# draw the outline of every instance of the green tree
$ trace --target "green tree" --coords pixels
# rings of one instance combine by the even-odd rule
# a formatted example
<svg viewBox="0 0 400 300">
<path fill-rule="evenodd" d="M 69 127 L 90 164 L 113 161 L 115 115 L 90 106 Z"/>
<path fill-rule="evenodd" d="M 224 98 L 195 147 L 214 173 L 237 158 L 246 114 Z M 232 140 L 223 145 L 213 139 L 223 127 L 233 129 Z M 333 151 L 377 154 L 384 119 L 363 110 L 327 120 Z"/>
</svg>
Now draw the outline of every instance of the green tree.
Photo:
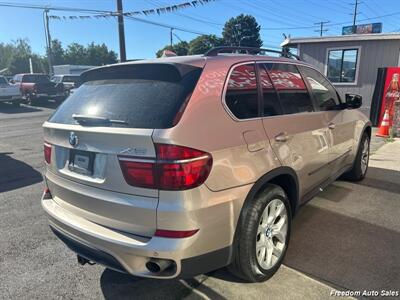
<svg viewBox="0 0 400 300">
<path fill-rule="evenodd" d="M 83 45 L 76 43 L 71 43 L 67 48 L 65 51 L 65 60 L 64 60 L 66 64 L 80 65 L 84 65 L 87 64 L 87 50 Z"/>
<path fill-rule="evenodd" d="M 62 46 L 62 42 L 57 39 L 53 39 L 51 44 L 52 44 L 51 48 L 52 54 L 52 61 L 53 65 L 60 65 L 65 64 L 65 52 Z"/>
<path fill-rule="evenodd" d="M 194 39 L 189 42 L 189 54 L 203 54 L 207 51 L 213 47 L 219 46 L 223 45 L 223 39 L 220 38 L 215 35 L 202 35 Z"/>
<path fill-rule="evenodd" d="M 226 45 L 235 46 L 262 47 L 262 41 L 260 37 L 260 27 L 257 22 L 253 16 L 242 14 L 234 18 L 229 19 L 225 24 L 222 33 L 224 41 Z"/>
<path fill-rule="evenodd" d="M 182 41 L 180 42 L 171 46 L 169 45 L 157 51 L 156 55 L 157 57 L 161 57 L 163 53 L 164 50 L 168 50 L 172 51 L 178 55 L 179 56 L 181 56 L 188 55 L 189 51 L 189 45 L 186 41 Z"/>
<path fill-rule="evenodd" d="M 30 70 L 29 58 L 31 58 L 34 72 L 46 72 L 46 63 L 42 57 L 36 54 L 32 53 L 32 50 L 29 44 L 29 40 L 25 39 L 19 39 L 11 43 L 5 44 L 4 43 L 0 44 L 0 70 L 5 68 L 9 69 L 4 73 L 7 74 L 13 75 L 13 74 L 29 72 Z"/>
<path fill-rule="evenodd" d="M 117 54 L 113 51 L 108 49 L 108 48 L 104 43 L 100 45 L 97 45 L 92 42 L 93 43 L 89 44 L 86 50 L 87 54 L 87 64 L 90 65 L 101 65 L 115 63 L 117 62 Z"/>
<path fill-rule="evenodd" d="M 9 43 L 0 43 L 0 70 L 1 70 L 9 68 L 10 64 L 11 61 L 14 54 L 14 51 L 15 49 L 13 45 Z M 8 73 L 7 71 L 6 74 Z"/>
</svg>

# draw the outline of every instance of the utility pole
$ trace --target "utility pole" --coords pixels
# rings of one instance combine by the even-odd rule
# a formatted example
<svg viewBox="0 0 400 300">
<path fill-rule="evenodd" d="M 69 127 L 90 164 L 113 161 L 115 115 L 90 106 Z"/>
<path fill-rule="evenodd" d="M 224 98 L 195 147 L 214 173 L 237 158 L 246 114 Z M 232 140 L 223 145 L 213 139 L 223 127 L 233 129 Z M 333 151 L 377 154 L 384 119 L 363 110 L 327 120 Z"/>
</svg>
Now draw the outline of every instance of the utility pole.
<svg viewBox="0 0 400 300">
<path fill-rule="evenodd" d="M 120 54 L 120 60 L 121 62 L 125 62 L 126 60 L 126 52 L 125 41 L 124 26 L 123 9 L 122 4 L 122 0 L 117 0 L 117 4 L 118 22 L 119 42 Z"/>
<path fill-rule="evenodd" d="M 170 28 L 170 45 L 172 48 L 173 44 L 173 29 L 175 28 Z"/>
<path fill-rule="evenodd" d="M 353 19 L 353 35 L 356 31 L 356 20 L 358 12 L 358 5 L 359 3 L 360 5 L 359 0 L 355 0 L 354 8 Z"/>
<path fill-rule="evenodd" d="M 320 22 L 314 23 L 314 25 L 320 25 L 320 29 L 318 30 L 313 30 L 316 32 L 320 32 L 320 36 L 322 37 L 323 36 L 323 32 L 329 31 L 327 30 L 329 29 L 324 29 L 324 25 L 330 22 L 328 21 L 322 21 Z"/>
<path fill-rule="evenodd" d="M 45 30 L 46 39 L 47 47 L 47 56 L 49 68 L 49 74 L 50 76 L 53 75 L 52 55 L 51 42 L 51 37 L 49 27 L 49 17 L 48 15 L 49 9 L 45 9 L 44 12 Z"/>
</svg>

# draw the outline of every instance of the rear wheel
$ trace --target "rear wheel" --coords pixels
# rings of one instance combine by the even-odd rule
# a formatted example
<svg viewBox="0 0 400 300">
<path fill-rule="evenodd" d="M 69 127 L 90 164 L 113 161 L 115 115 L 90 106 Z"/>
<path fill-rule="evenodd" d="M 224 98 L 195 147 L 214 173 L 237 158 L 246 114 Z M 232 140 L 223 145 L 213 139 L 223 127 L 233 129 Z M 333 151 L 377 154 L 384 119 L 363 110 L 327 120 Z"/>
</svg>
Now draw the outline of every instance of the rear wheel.
<svg viewBox="0 0 400 300">
<path fill-rule="evenodd" d="M 232 273 L 250 282 L 259 282 L 264 281 L 273 276 L 280 266 L 285 255 L 290 237 L 291 219 L 290 207 L 288 199 L 282 188 L 276 185 L 270 184 L 266 188 L 253 199 L 247 202 L 244 207 L 238 225 L 234 253 L 234 260 L 231 266 L 229 267 Z"/>
<path fill-rule="evenodd" d="M 364 132 L 359 145 L 358 150 L 352 169 L 348 172 L 344 174 L 344 178 L 353 181 L 358 181 L 363 180 L 365 176 L 368 168 L 369 158 L 370 144 L 370 140 L 369 135 L 365 132 Z"/>
</svg>

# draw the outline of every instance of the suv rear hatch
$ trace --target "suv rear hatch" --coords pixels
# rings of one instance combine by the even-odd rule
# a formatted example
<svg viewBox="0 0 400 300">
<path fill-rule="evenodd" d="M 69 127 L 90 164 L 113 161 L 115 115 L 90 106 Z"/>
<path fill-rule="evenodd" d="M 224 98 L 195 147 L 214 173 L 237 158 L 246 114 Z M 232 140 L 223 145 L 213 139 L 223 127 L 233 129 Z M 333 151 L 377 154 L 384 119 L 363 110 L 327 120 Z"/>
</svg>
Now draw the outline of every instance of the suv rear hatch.
<svg viewBox="0 0 400 300">
<path fill-rule="evenodd" d="M 148 236 L 155 232 L 156 225 L 156 210 L 158 202 L 158 190 L 128 184 L 121 169 L 121 158 L 145 161 L 155 159 L 156 155 L 152 135 L 154 129 L 170 128 L 176 123 L 196 84 L 201 73 L 202 67 L 179 64 L 152 63 L 150 64 L 127 64 L 105 67 L 88 71 L 82 75 L 83 85 L 63 103 L 44 125 L 45 151 L 48 185 L 54 199 L 58 204 L 75 213 L 98 224 L 127 232 Z"/>
</svg>

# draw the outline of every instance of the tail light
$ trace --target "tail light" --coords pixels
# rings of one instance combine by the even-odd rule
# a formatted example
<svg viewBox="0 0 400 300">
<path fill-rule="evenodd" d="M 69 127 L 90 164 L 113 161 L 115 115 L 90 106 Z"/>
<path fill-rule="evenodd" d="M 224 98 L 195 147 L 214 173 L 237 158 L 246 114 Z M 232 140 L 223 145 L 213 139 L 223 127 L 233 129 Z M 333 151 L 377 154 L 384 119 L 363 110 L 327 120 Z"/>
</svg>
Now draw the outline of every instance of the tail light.
<svg viewBox="0 0 400 300">
<path fill-rule="evenodd" d="M 51 144 L 50 144 L 46 142 L 44 142 L 44 154 L 45 162 L 48 164 L 52 163 L 51 162 L 51 152 L 52 148 Z"/>
<path fill-rule="evenodd" d="M 155 144 L 157 158 L 154 160 L 145 160 L 123 156 L 119 156 L 120 165 L 125 179 L 127 183 L 133 186 L 156 189 L 167 190 L 184 190 L 193 188 L 202 184 L 207 178 L 211 170 L 212 162 L 212 158 L 210 154 L 202 151 L 182 146 L 163 144 Z"/>
<path fill-rule="evenodd" d="M 161 229 L 157 229 L 154 235 L 158 237 L 171 238 L 184 238 L 192 236 L 198 232 L 199 230 L 199 229 L 183 231 L 167 230 Z"/>
</svg>

